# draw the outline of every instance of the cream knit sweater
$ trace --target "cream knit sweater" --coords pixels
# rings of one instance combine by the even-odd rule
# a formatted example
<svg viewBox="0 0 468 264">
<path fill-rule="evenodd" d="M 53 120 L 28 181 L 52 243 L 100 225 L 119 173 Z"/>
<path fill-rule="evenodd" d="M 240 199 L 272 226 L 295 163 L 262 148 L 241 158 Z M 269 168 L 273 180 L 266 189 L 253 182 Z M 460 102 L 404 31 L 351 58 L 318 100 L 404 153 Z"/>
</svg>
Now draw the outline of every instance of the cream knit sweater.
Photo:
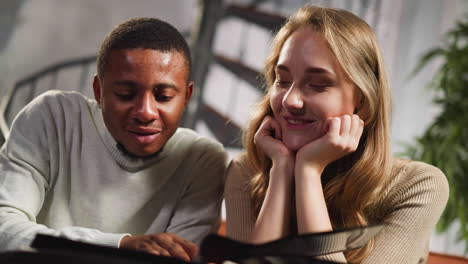
<svg viewBox="0 0 468 264">
<path fill-rule="evenodd" d="M 127 233 L 135 235 L 150 233 L 171 232 L 198 243 L 211 231 L 215 230 L 219 219 L 226 162 L 226 155 L 221 144 L 199 135 L 192 130 L 179 128 L 158 154 L 148 158 L 135 158 L 121 151 L 104 125 L 101 111 L 94 100 L 90 100 L 79 94 L 54 91 L 45 93 L 31 102 L 14 121 L 10 135 L 0 152 L 0 250 L 11 249 L 27 246 L 38 232 L 105 245 L 117 247 L 122 236 Z"/>
</svg>

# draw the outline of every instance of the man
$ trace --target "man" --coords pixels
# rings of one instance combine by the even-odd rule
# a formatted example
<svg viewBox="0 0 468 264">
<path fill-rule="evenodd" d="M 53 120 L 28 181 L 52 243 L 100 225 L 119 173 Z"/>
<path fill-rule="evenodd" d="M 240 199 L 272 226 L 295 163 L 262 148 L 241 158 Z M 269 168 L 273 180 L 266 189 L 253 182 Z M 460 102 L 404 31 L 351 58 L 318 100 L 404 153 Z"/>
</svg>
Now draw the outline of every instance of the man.
<svg viewBox="0 0 468 264">
<path fill-rule="evenodd" d="M 13 123 L 11 133 L 0 153 L 0 248 L 11 249 L 29 245 L 37 233 L 49 234 L 109 246 L 142 250 L 159 255 L 172 256 L 187 260 L 192 259 L 202 238 L 215 229 L 218 223 L 226 156 L 221 144 L 200 136 L 188 129 L 177 127 L 192 93 L 193 83 L 189 80 L 191 65 L 189 49 L 184 39 L 174 27 L 157 19 L 144 18 L 130 20 L 116 27 L 105 39 L 98 54 L 97 64 L 98 72 L 93 84 L 96 102 L 76 93 L 48 92 L 34 100 L 21 111 Z"/>
</svg>

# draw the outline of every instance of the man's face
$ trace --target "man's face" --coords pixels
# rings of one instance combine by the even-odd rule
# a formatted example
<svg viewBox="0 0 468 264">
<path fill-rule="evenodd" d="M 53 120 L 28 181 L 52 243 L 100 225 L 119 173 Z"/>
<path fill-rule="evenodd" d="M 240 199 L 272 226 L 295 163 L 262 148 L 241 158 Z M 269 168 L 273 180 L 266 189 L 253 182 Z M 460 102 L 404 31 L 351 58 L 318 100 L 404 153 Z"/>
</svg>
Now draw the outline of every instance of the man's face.
<svg viewBox="0 0 468 264">
<path fill-rule="evenodd" d="M 151 155 L 159 151 L 175 132 L 186 105 L 192 93 L 193 84 L 187 82 L 188 76 L 188 71 L 185 58 L 180 52 L 162 52 L 157 50 L 137 48 L 139 49 L 124 49 L 111 51 L 106 68 L 100 79 L 96 77 L 93 84 L 95 98 L 102 108 L 103 118 L 106 126 L 113 138 L 125 148 L 131 154 L 142 157 Z"/>
</svg>

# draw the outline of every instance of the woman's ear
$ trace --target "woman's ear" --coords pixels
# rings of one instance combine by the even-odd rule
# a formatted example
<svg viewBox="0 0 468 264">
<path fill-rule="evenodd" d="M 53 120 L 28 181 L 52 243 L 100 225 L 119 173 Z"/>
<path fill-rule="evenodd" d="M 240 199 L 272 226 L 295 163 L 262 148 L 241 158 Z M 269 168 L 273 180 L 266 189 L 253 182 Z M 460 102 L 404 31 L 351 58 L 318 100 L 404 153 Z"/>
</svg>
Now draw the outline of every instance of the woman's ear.
<svg viewBox="0 0 468 264">
<path fill-rule="evenodd" d="M 355 97 L 354 95 L 355 105 L 354 114 L 357 114 L 362 109 L 364 102 L 364 96 L 361 90 L 357 88 L 355 90 Z"/>
</svg>

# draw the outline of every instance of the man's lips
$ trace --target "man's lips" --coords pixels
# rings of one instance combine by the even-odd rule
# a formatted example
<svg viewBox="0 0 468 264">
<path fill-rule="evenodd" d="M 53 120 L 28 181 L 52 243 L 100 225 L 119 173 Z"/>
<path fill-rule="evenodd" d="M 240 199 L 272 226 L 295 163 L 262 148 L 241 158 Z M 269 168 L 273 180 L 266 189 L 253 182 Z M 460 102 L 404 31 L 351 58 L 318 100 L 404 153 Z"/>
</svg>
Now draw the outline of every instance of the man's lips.
<svg viewBox="0 0 468 264">
<path fill-rule="evenodd" d="M 151 135 L 161 133 L 162 130 L 157 128 L 143 127 L 132 127 L 127 129 L 128 131 L 128 132 L 140 135 Z"/>
<path fill-rule="evenodd" d="M 162 130 L 157 128 L 141 127 L 133 127 L 126 129 L 139 144 L 149 144 L 153 142 L 158 137 Z"/>
</svg>

